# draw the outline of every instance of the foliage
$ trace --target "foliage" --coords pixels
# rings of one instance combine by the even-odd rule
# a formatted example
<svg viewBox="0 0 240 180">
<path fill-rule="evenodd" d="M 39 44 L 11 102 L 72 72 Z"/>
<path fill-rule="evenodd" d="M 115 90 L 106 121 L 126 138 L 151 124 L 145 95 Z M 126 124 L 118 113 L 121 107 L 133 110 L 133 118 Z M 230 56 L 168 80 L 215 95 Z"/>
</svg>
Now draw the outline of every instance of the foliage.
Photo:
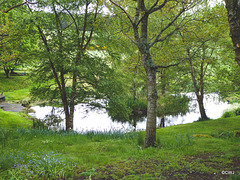
<svg viewBox="0 0 240 180">
<path fill-rule="evenodd" d="M 222 116 L 222 118 L 226 118 L 230 117 L 239 116 L 240 114 L 240 108 L 238 108 L 228 111 L 224 112 Z"/>
<path fill-rule="evenodd" d="M 29 98 L 29 90 L 31 86 L 31 80 L 30 82 L 27 76 L 12 75 L 10 78 L 6 78 L 2 72 L 0 72 L 0 90 L 1 94 L 3 92 L 6 97 L 6 100 L 9 101 L 18 101 Z"/>
<path fill-rule="evenodd" d="M 159 108 L 157 113 L 160 115 L 165 115 L 163 116 L 170 115 L 180 115 L 178 114 L 185 115 L 188 111 L 189 113 L 189 109 L 188 105 L 190 100 L 186 95 L 181 95 L 182 94 L 178 95 L 168 95 L 164 97 L 160 97 L 160 99 L 158 103 Z"/>
<path fill-rule="evenodd" d="M 105 46 L 99 45 L 97 40 L 98 32 L 102 30 L 98 20 L 100 11 L 100 1 L 94 1 L 88 2 L 72 0 L 67 2 L 63 1 L 58 2 L 54 0 L 46 3 L 41 2 L 35 7 L 39 11 L 33 11 L 34 7 L 29 6 L 29 10 L 32 14 L 28 18 L 38 29 L 41 36 L 41 40 L 39 44 L 39 48 L 36 52 L 37 63 L 33 67 L 31 76 L 35 84 L 31 91 L 33 96 L 45 101 L 54 106 L 58 105 L 63 106 L 66 120 L 66 130 L 73 129 L 73 122 L 74 106 L 82 102 L 88 102 L 94 99 L 104 99 L 105 105 L 112 114 L 121 112 L 122 116 L 127 116 L 128 112 L 124 102 L 124 97 L 125 89 L 123 85 L 122 79 L 112 66 L 107 52 L 107 48 L 96 48 Z M 50 8 L 52 12 L 45 12 L 40 10 L 43 8 Z M 81 8 L 85 9 L 84 14 L 79 13 Z"/>
<path fill-rule="evenodd" d="M 8 79 L 10 75 L 17 66 L 26 64 L 28 60 L 30 60 L 31 56 L 30 53 L 36 46 L 36 33 L 32 27 L 22 21 L 22 16 L 25 14 L 22 12 L 15 12 L 15 11 L 8 14 L 2 13 L 1 11 L 0 16 L 0 33 L 1 37 L 0 42 L 0 54 L 1 56 L 0 61 L 0 65 L 4 70 L 6 74 L 6 75 Z"/>
</svg>

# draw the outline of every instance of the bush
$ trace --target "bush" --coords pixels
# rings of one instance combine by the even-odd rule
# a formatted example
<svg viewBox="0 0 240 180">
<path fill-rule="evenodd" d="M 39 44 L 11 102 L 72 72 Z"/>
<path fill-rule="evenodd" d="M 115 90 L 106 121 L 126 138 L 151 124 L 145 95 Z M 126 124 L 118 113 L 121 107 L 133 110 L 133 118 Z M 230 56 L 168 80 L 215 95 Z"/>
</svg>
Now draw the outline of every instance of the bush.
<svg viewBox="0 0 240 180">
<path fill-rule="evenodd" d="M 236 116 L 240 115 L 240 108 L 235 109 L 234 111 L 236 115 Z"/>
<path fill-rule="evenodd" d="M 240 108 L 236 108 L 236 109 L 228 111 L 224 113 L 223 112 L 222 118 L 226 118 L 230 117 L 239 116 L 240 114 Z"/>
<path fill-rule="evenodd" d="M 226 112 L 222 115 L 222 119 L 223 118 L 233 117 L 234 115 L 235 114 L 231 111 L 227 112 Z"/>
</svg>

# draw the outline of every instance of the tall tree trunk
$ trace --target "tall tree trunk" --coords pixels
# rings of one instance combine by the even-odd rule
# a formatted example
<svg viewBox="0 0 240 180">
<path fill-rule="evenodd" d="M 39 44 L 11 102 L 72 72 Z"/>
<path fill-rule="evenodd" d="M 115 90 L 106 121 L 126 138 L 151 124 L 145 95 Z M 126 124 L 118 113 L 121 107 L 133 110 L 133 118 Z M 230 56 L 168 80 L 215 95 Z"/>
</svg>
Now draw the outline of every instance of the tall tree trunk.
<svg viewBox="0 0 240 180">
<path fill-rule="evenodd" d="M 158 98 L 157 93 L 156 74 L 156 69 L 144 69 L 146 70 L 147 80 L 147 98 L 148 102 L 147 115 L 147 121 L 145 139 L 145 147 L 155 146 L 156 140 L 156 119 L 157 101 Z"/>
<path fill-rule="evenodd" d="M 227 12 L 228 12 L 228 18 L 230 30 L 230 35 L 232 39 L 233 44 L 235 52 L 235 58 L 240 68 L 240 0 L 225 0 Z"/>
<path fill-rule="evenodd" d="M 137 7 L 140 10 L 142 18 L 140 29 L 141 34 L 139 39 L 135 35 L 135 37 L 138 42 L 138 47 L 140 51 L 141 57 L 142 62 L 146 73 L 147 85 L 147 99 L 148 103 L 147 114 L 147 120 L 145 137 L 145 141 L 144 143 L 145 147 L 155 146 L 156 144 L 156 121 L 157 101 L 158 97 L 157 93 L 156 72 L 157 68 L 153 61 L 150 53 L 150 49 L 148 41 L 148 22 L 149 14 L 146 14 L 146 9 L 145 5 L 144 0 L 138 0 Z M 135 34 L 137 33 L 135 29 Z"/>
</svg>

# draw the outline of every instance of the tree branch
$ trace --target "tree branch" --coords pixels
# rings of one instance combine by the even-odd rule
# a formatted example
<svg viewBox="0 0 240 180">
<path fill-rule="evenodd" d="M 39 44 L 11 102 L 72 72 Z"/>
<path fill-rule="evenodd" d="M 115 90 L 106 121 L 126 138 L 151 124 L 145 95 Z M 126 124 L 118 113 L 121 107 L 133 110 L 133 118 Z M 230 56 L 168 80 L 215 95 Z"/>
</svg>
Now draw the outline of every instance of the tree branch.
<svg viewBox="0 0 240 180">
<path fill-rule="evenodd" d="M 37 4 L 37 2 L 35 3 L 31 3 L 27 1 L 25 2 L 24 2 L 20 4 L 13 6 L 7 10 L 3 11 L 4 10 L 0 10 L 1 11 L 4 13 L 8 13 L 10 11 L 23 5 L 32 4 Z M 2 4 L 4 1 L 1 3 Z"/>
<path fill-rule="evenodd" d="M 0 4 L 0 7 L 5 1 L 7 0 L 3 0 Z"/>
<path fill-rule="evenodd" d="M 90 42 L 92 38 L 94 27 L 92 27 L 91 30 L 90 35 L 87 42 L 84 47 L 83 50 L 85 51 Z M 96 21 L 98 13 L 98 11 L 99 3 L 98 5 L 99 1 L 97 0 L 97 5 L 94 16 L 94 24 Z"/>
<path fill-rule="evenodd" d="M 130 21 L 132 25 L 134 24 L 130 16 L 127 12 L 122 6 L 111 0 L 109 0 L 110 2 L 121 9 L 126 15 Z"/>
<path fill-rule="evenodd" d="M 154 4 L 148 11 L 149 15 L 150 14 L 163 8 L 166 4 L 168 0 L 164 0 L 164 2 L 160 5 L 156 7 L 157 3 L 158 5 L 159 0 L 157 0 Z"/>
<path fill-rule="evenodd" d="M 136 45 L 137 45 L 137 42 L 135 41 L 128 35 L 123 31 L 120 31 L 128 38 Z"/>
<path fill-rule="evenodd" d="M 171 22 L 170 22 L 162 29 L 161 30 L 155 39 L 151 44 L 150 42 L 150 47 L 151 47 L 156 43 L 160 41 L 161 40 L 159 40 L 163 32 L 169 28 L 180 16 L 185 10 L 184 5 L 183 6 L 181 10 L 174 18 Z M 169 35 L 168 34 L 166 38 L 165 36 L 165 40 L 168 36 L 172 35 L 178 28 L 176 28 L 173 32 L 169 33 Z"/>
<path fill-rule="evenodd" d="M 175 28 L 175 29 L 162 38 L 157 40 L 156 42 L 162 42 L 166 40 L 166 39 L 172 35 L 181 28 Z"/>
<path fill-rule="evenodd" d="M 168 68 L 176 66 L 183 62 L 185 59 L 181 60 L 180 62 L 173 64 L 172 64 L 165 66 L 160 66 L 160 65 L 155 67 L 157 68 L 155 69 L 162 68 Z"/>
</svg>

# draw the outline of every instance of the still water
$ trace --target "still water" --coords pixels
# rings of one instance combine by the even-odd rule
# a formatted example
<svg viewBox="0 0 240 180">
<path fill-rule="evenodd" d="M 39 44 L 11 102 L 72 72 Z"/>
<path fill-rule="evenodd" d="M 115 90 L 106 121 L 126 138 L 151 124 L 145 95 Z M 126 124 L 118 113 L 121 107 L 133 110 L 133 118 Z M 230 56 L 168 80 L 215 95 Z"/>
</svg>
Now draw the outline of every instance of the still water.
<svg viewBox="0 0 240 180">
<path fill-rule="evenodd" d="M 99 131 L 120 130 L 124 131 L 128 130 L 132 130 L 135 128 L 129 122 L 125 122 L 125 123 L 113 121 L 105 109 L 95 110 L 97 109 L 91 109 L 88 105 L 84 104 L 80 104 L 75 107 L 74 122 L 74 130 L 80 132 L 84 132 L 93 130 L 94 131 Z M 196 99 L 192 92 L 186 95 L 192 98 L 189 104 L 190 112 L 185 115 L 171 116 L 165 116 L 165 126 L 170 126 L 174 125 L 181 124 L 191 123 L 198 120 L 200 116 Z M 221 117 L 225 109 L 229 109 L 231 105 L 225 102 L 219 101 L 218 95 L 214 94 L 209 94 L 205 96 L 204 103 L 206 113 L 209 118 L 214 119 Z M 34 113 L 29 113 L 30 115 L 40 119 L 43 119 L 46 115 L 51 113 L 53 107 L 47 106 L 44 107 L 36 106 L 31 108 L 36 112 Z M 142 121 L 137 123 L 136 130 L 144 130 L 146 127 L 146 117 L 143 117 Z M 63 109 L 61 108 L 55 108 L 55 113 L 60 115 L 64 119 L 64 114 L 62 113 Z M 159 125 L 161 119 L 157 116 L 157 125 Z M 59 125 L 64 129 L 64 122 Z"/>
</svg>

